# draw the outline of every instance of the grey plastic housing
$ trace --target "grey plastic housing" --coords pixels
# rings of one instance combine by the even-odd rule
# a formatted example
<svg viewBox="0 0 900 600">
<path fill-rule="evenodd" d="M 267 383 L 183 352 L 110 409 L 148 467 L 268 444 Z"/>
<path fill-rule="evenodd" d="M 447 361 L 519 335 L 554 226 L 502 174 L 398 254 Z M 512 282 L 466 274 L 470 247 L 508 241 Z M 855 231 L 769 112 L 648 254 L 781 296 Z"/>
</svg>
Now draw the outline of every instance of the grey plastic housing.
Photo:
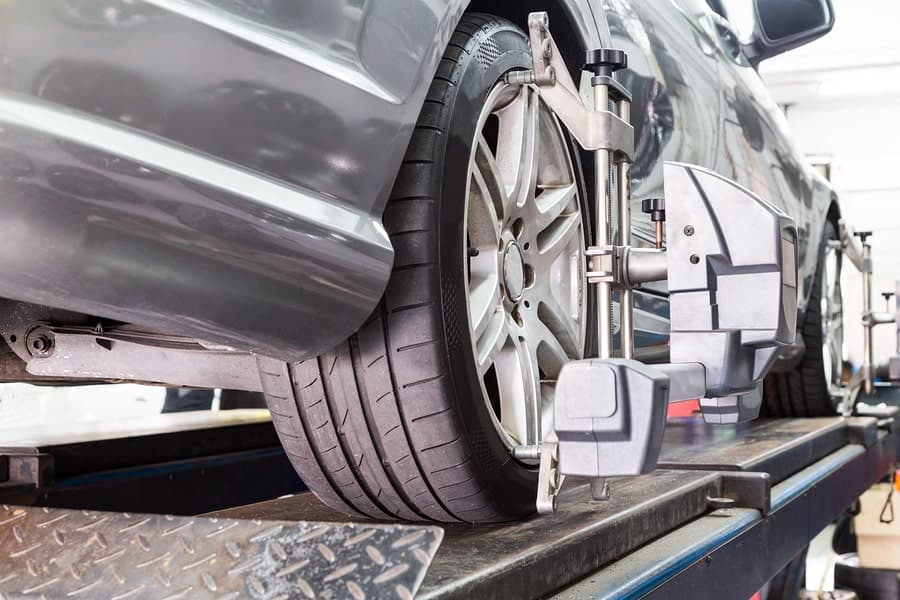
<svg viewBox="0 0 900 600">
<path fill-rule="evenodd" d="M 554 406 L 554 428 L 558 437 L 559 467 L 564 475 L 596 478 L 614 476 L 637 475 L 653 471 L 656 467 L 664 430 L 668 402 L 669 378 L 665 373 L 637 361 L 621 359 L 585 359 L 566 363 L 558 376 Z"/>
<path fill-rule="evenodd" d="M 705 422 L 713 424 L 723 424 L 744 422 L 756 419 L 759 415 L 760 408 L 762 403 L 762 385 L 749 392 L 729 396 L 700 399 L 700 407 Z"/>
<path fill-rule="evenodd" d="M 701 409 L 715 416 L 713 422 L 731 422 L 753 418 L 758 414 L 757 389 L 776 358 L 780 348 L 794 342 L 797 313 L 797 231 L 792 219 L 773 205 L 733 182 L 711 171 L 691 165 L 669 162 L 665 165 L 666 231 L 671 320 L 670 359 L 673 363 L 701 363 L 706 373 L 706 408 L 701 402 Z"/>
</svg>

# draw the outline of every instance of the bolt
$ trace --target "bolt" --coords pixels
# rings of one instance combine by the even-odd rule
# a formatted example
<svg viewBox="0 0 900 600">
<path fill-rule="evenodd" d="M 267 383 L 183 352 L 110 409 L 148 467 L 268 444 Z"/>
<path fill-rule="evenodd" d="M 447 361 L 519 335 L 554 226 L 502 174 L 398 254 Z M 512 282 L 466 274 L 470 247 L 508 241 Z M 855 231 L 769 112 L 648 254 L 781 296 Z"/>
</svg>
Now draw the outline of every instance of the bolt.
<svg viewBox="0 0 900 600">
<path fill-rule="evenodd" d="M 683 230 L 685 235 L 688 236 L 692 236 L 695 232 L 694 227 L 690 225 L 686 225 Z"/>
<path fill-rule="evenodd" d="M 708 506 L 712 509 L 717 509 L 730 508 L 735 506 L 736 502 L 734 499 L 721 497 L 712 497 L 708 496 L 707 499 Z"/>
<path fill-rule="evenodd" d="M 39 334 L 33 337 L 32 337 L 29 343 L 29 351 L 32 355 L 40 357 L 46 357 L 52 354 L 53 350 L 53 340 L 49 337 L 43 334 Z"/>
<path fill-rule="evenodd" d="M 700 261 L 700 257 L 695 254 L 691 255 L 689 259 L 691 263 L 697 265 Z"/>
<path fill-rule="evenodd" d="M 522 460 L 536 460 L 540 459 L 541 446 L 537 444 L 532 445 L 513 446 L 512 453 L 515 458 Z"/>
<path fill-rule="evenodd" d="M 555 85 L 557 81 L 557 74 L 555 68 L 552 66 L 547 66 L 545 70 L 545 77 L 549 84 L 550 85 Z"/>
</svg>

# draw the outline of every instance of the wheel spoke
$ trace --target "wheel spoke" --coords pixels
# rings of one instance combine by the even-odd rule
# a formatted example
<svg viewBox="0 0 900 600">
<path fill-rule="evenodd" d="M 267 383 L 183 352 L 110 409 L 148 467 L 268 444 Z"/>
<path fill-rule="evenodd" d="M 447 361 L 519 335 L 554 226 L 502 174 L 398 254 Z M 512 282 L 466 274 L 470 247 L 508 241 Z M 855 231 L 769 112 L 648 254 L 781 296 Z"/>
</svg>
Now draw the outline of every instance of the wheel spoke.
<svg viewBox="0 0 900 600">
<path fill-rule="evenodd" d="M 512 334 L 512 348 L 499 356 L 497 362 L 498 367 L 503 363 L 503 368 L 498 368 L 497 373 L 500 386 L 501 424 L 522 444 L 536 444 L 540 439 L 540 396 L 541 387 L 536 348 L 525 338 Z M 509 371 L 515 368 L 515 375 Z"/>
<path fill-rule="evenodd" d="M 548 380 L 555 380 L 565 362 L 569 360 L 570 354 L 564 347 L 560 337 L 569 337 L 564 325 L 556 323 L 549 324 L 540 318 L 534 318 L 525 324 L 526 337 L 534 347 L 539 366 Z M 567 342 L 570 346 L 574 344 Z"/>
<path fill-rule="evenodd" d="M 502 178 L 497 166 L 496 161 L 483 135 L 479 137 L 476 150 L 475 167 L 473 171 L 469 194 L 469 215 L 467 224 L 470 237 L 478 247 L 494 246 L 498 243 L 500 238 L 501 218 L 505 195 Z"/>
<path fill-rule="evenodd" d="M 826 327 L 824 332 L 827 336 L 826 340 L 836 341 L 835 334 L 842 328 L 842 324 L 833 314 L 831 319 L 827 321 Z"/>
<path fill-rule="evenodd" d="M 566 185 L 545 187 L 535 200 L 536 210 L 533 219 L 535 231 L 542 232 L 568 209 L 569 214 L 577 214 L 578 207 L 576 203 L 577 186 L 573 183 Z"/>
<path fill-rule="evenodd" d="M 473 275 L 469 289 L 469 303 L 472 326 L 477 340 L 483 333 L 491 316 L 500 306 L 500 294 L 499 279 L 496 272 L 492 272 L 479 277 Z"/>
<path fill-rule="evenodd" d="M 567 356 L 574 356 L 578 354 L 579 346 L 578 333 L 575 329 L 578 322 L 575 317 L 562 307 L 552 293 L 543 295 L 538 307 L 537 317 L 543 328 L 539 331 L 541 340 L 551 345 L 559 345 L 561 353 Z"/>
<path fill-rule="evenodd" d="M 476 346 L 478 372 L 482 377 L 495 362 L 499 354 L 507 344 L 510 335 L 508 323 L 508 317 L 502 307 L 498 307 L 495 311 L 489 315 L 484 330 L 478 338 Z"/>
<path fill-rule="evenodd" d="M 539 99 L 531 86 L 523 86 L 514 101 L 497 113 L 499 120 L 499 126 L 497 150 L 497 162 L 503 177 L 507 199 L 507 210 L 503 213 L 508 217 L 511 211 L 523 206 L 534 197 L 540 148 L 539 139 Z"/>
<path fill-rule="evenodd" d="M 580 214 L 576 213 L 558 218 L 548 227 L 538 234 L 537 241 L 539 254 L 541 258 L 541 267 L 548 266 L 554 262 L 561 255 L 568 254 L 573 250 L 581 248 L 581 239 L 577 247 L 572 243 L 576 238 L 580 238 L 582 220 Z"/>
</svg>

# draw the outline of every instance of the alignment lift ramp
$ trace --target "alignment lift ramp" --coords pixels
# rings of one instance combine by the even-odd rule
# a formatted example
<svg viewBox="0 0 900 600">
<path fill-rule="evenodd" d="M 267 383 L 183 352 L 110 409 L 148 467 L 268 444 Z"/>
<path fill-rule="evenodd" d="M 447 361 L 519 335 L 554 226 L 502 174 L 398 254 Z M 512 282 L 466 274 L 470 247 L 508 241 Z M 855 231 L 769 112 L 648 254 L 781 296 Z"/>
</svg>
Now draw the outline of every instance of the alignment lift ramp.
<svg viewBox="0 0 900 600">
<path fill-rule="evenodd" d="M 0 504 L 0 598 L 412 598 L 750 598 L 866 489 L 889 473 L 898 455 L 898 436 L 890 410 L 877 415 L 753 422 L 761 403 L 760 383 L 784 345 L 792 344 L 796 328 L 797 232 L 790 218 L 743 188 L 707 170 L 683 164 L 665 165 L 666 199 L 643 203 L 657 223 L 657 248 L 636 248 L 630 242 L 630 166 L 634 151 L 629 94 L 611 75 L 627 63 L 624 53 L 606 48 L 587 53 L 593 108 L 587 108 L 549 32 L 546 12 L 528 17 L 535 68 L 507 75 L 509 84 L 533 85 L 582 147 L 596 154 L 596 240 L 587 250 L 598 309 L 599 356 L 568 363 L 558 378 L 555 405 L 555 433 L 540 446 L 518 449 L 521 458 L 540 459 L 537 515 L 523 522 L 489 525 L 404 525 L 349 521 L 304 492 L 273 499 L 300 490 L 268 424 L 256 420 L 206 425 L 204 430 L 124 432 L 107 440 L 48 442 L 5 450 L 0 461 Z M 668 283 L 671 312 L 670 364 L 649 364 L 634 361 L 632 289 L 641 283 L 662 280 Z M 669 402 L 700 398 L 702 417 L 665 420 Z M 620 303 L 620 357 L 613 358 L 613 293 Z M 861 256 L 851 232 L 841 242 Z"/>
</svg>

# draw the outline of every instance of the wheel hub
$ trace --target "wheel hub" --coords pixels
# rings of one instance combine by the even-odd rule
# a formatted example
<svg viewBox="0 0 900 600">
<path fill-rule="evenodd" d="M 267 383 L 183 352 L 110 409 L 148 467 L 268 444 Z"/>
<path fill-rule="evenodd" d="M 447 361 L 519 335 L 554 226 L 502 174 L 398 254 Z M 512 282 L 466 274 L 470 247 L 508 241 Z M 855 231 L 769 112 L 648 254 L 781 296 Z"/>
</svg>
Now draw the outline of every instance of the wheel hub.
<svg viewBox="0 0 900 600">
<path fill-rule="evenodd" d="M 525 269 L 521 251 L 515 242 L 510 242 L 507 246 L 504 254 L 503 263 L 503 279 L 505 291 L 507 298 L 514 303 L 519 301 L 523 295 L 525 284 Z"/>
</svg>

